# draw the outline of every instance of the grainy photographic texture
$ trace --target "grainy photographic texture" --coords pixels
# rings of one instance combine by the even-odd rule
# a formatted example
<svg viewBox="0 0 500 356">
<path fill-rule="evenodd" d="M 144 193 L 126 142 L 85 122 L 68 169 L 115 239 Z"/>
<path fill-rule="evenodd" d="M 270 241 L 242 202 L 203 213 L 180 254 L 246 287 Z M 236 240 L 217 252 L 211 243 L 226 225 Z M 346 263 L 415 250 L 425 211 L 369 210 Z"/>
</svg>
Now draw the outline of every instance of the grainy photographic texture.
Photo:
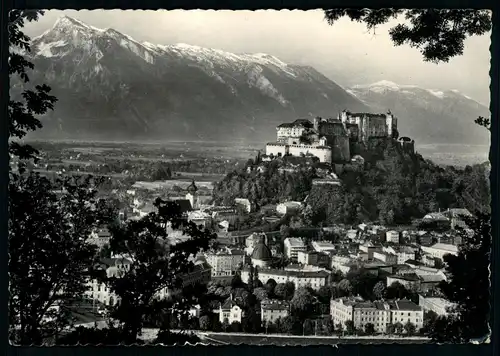
<svg viewBox="0 0 500 356">
<path fill-rule="evenodd" d="M 15 345 L 246 344 L 303 345 L 349 343 L 480 343 L 488 340 L 490 231 L 489 94 L 490 12 L 482 10 L 374 10 L 334 9 L 310 11 L 12 11 L 9 16 L 10 121 L 9 246 L 10 301 L 9 306 L 10 340 Z"/>
</svg>

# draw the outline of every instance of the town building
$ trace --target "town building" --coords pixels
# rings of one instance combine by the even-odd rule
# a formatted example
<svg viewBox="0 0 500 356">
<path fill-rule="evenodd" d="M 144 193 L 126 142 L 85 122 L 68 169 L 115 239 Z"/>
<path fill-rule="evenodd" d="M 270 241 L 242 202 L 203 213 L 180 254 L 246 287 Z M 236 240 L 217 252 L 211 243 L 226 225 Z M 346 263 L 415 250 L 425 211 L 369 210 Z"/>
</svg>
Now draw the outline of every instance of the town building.
<svg viewBox="0 0 500 356">
<path fill-rule="evenodd" d="M 258 269 L 258 279 L 264 284 L 271 279 L 278 283 L 283 283 L 290 282 L 294 283 L 296 289 L 303 287 L 310 287 L 315 290 L 317 290 L 328 284 L 330 273 L 322 270 L 320 271 L 310 271 L 304 270 L 300 271 L 294 270 L 287 270 L 267 268 Z M 244 283 L 248 282 L 250 271 L 249 267 L 244 267 L 241 272 L 241 278 Z"/>
<path fill-rule="evenodd" d="M 102 249 L 105 245 L 109 245 L 111 237 L 111 235 L 107 227 L 102 227 L 97 229 L 92 232 L 89 239 L 88 240 L 89 243 L 95 245 L 100 249 Z"/>
<path fill-rule="evenodd" d="M 404 327 L 405 324 L 409 322 L 415 325 L 417 333 L 423 327 L 423 323 L 424 313 L 423 309 L 419 306 L 412 302 L 407 300 L 395 300 L 387 302 L 390 306 L 391 310 L 391 324 L 401 323 Z"/>
<path fill-rule="evenodd" d="M 278 204 L 276 208 L 277 213 L 281 215 L 294 215 L 299 214 L 303 207 L 303 204 L 300 202 L 292 201 L 289 201 Z"/>
<path fill-rule="evenodd" d="M 188 218 L 188 222 L 189 221 L 194 223 L 201 228 L 211 228 L 212 226 L 212 217 L 208 213 L 198 210 L 193 210 L 195 211 L 189 211 L 187 214 Z"/>
<path fill-rule="evenodd" d="M 235 322 L 241 323 L 243 314 L 242 308 L 233 300 L 232 293 L 229 298 L 223 303 L 221 303 L 218 312 L 219 316 L 219 320 L 222 324 L 226 321 L 229 325 Z"/>
<path fill-rule="evenodd" d="M 392 230 L 386 232 L 386 241 L 392 243 L 399 244 L 400 242 L 400 233 L 397 231 Z"/>
<path fill-rule="evenodd" d="M 397 264 L 403 264 L 408 260 L 415 260 L 416 256 L 416 253 L 417 249 L 409 246 L 403 245 L 399 245 L 401 246 L 393 246 L 383 247 L 383 251 L 394 255 L 397 256 Z"/>
<path fill-rule="evenodd" d="M 458 254 L 458 248 L 456 245 L 448 244 L 437 243 L 431 246 L 421 246 L 421 250 L 425 253 L 442 260 L 444 256 L 449 254 L 457 256 Z"/>
<path fill-rule="evenodd" d="M 335 245 L 330 242 L 326 241 L 313 241 L 312 244 L 311 243 L 313 249 L 318 252 L 326 252 L 335 251 L 336 249 Z"/>
<path fill-rule="evenodd" d="M 387 325 L 390 324 L 391 316 L 391 309 L 389 304 L 385 302 L 377 302 L 379 301 L 372 302 L 366 301 L 368 302 L 360 302 L 356 303 L 353 307 L 353 318 L 352 320 L 356 329 L 366 330 L 367 324 L 372 324 L 376 333 L 387 333 Z"/>
<path fill-rule="evenodd" d="M 335 271 L 339 271 L 343 273 L 344 274 L 348 273 L 355 264 L 353 260 L 348 256 L 340 255 L 332 255 L 331 258 L 331 268 Z"/>
<path fill-rule="evenodd" d="M 304 265 L 320 266 L 324 267 L 328 267 L 330 264 L 330 255 L 326 253 L 322 252 L 312 251 L 299 251 L 297 255 L 297 262 Z"/>
<path fill-rule="evenodd" d="M 388 264 L 397 264 L 398 262 L 398 256 L 394 254 L 387 252 L 380 251 L 377 251 L 373 252 L 373 259 Z"/>
<path fill-rule="evenodd" d="M 235 226 L 236 223 L 239 217 L 238 211 L 235 207 L 221 206 L 211 206 L 202 210 L 211 215 L 213 220 L 215 224 L 217 224 L 224 221 L 228 222 L 230 226 Z"/>
<path fill-rule="evenodd" d="M 460 228 L 464 229 L 468 229 L 468 227 L 466 223 L 467 218 L 471 218 L 473 215 L 467 209 L 461 208 L 456 208 L 452 209 L 449 209 L 444 212 L 445 216 L 450 219 L 450 226 L 452 230 L 455 230 Z"/>
<path fill-rule="evenodd" d="M 441 282 L 446 280 L 445 274 L 441 271 L 434 272 L 430 272 L 425 270 L 418 269 L 414 269 L 410 271 L 403 271 L 398 274 L 387 276 L 387 286 L 389 286 L 396 282 L 400 283 L 408 289 L 420 292 L 427 292 L 433 290 L 437 288 Z"/>
<path fill-rule="evenodd" d="M 374 252 L 380 251 L 382 250 L 382 246 L 381 245 L 377 245 L 373 243 L 370 241 L 369 241 L 359 246 L 359 250 L 367 254 L 367 259 L 373 259 L 374 257 Z"/>
<path fill-rule="evenodd" d="M 367 324 L 372 324 L 376 333 L 386 333 L 388 325 L 398 323 L 405 325 L 408 321 L 415 325 L 417 331 L 423 327 L 423 309 L 411 301 L 405 300 L 373 301 L 375 302 L 365 301 L 358 297 L 356 298 L 344 298 L 332 299 L 330 303 L 330 315 L 335 325 L 341 324 L 345 330 L 347 321 L 352 321 L 355 328 L 358 329 L 366 330 Z"/>
<path fill-rule="evenodd" d="M 307 247 L 305 246 L 304 241 L 300 238 L 286 238 L 284 242 L 284 253 L 287 258 L 296 260 L 298 256 L 298 252 L 301 251 L 306 251 Z"/>
<path fill-rule="evenodd" d="M 251 259 L 252 265 L 258 267 L 269 267 L 272 261 L 272 254 L 270 250 L 264 241 L 260 241 L 255 247 L 252 252 Z"/>
<path fill-rule="evenodd" d="M 114 306 L 118 301 L 118 297 L 113 293 L 108 285 L 97 279 L 93 279 L 89 281 L 87 290 L 83 293 L 88 299 L 97 301 L 102 304 L 108 306 Z M 108 278 L 115 277 L 119 277 L 126 273 L 130 268 L 132 262 L 130 259 L 123 257 L 116 257 L 114 258 L 105 258 L 101 259 L 96 267 L 104 270 Z"/>
<path fill-rule="evenodd" d="M 170 290 L 166 287 L 158 291 L 156 296 L 160 299 L 168 298 L 173 295 L 180 292 L 182 288 L 196 284 L 207 284 L 211 278 L 211 267 L 203 261 L 196 261 L 193 270 L 180 276 L 181 284 L 179 290 Z M 112 291 L 108 285 L 96 279 L 91 279 L 88 284 L 88 290 L 83 293 L 88 299 L 97 301 L 107 306 L 113 306 L 119 301 L 119 297 Z M 123 256 L 113 256 L 115 257 L 101 259 L 96 267 L 104 270 L 108 278 L 121 276 L 129 271 L 132 263 L 131 259 Z"/>
<path fill-rule="evenodd" d="M 454 307 L 454 303 L 451 302 L 443 298 L 435 297 L 426 297 L 422 295 L 419 295 L 419 304 L 424 311 L 431 311 L 435 312 L 438 316 L 445 316 L 449 314 L 450 310 Z"/>
<path fill-rule="evenodd" d="M 240 198 L 236 198 L 235 201 L 235 205 L 240 208 L 247 213 L 251 213 L 254 210 L 255 206 L 248 200 L 250 199 Z"/>
<path fill-rule="evenodd" d="M 266 300 L 261 302 L 261 321 L 264 326 L 270 323 L 275 323 L 277 319 L 282 319 L 288 316 L 290 312 L 290 305 L 289 303 L 277 300 Z"/>
<path fill-rule="evenodd" d="M 240 267 L 244 265 L 245 261 L 245 255 L 243 251 L 226 247 L 216 252 L 209 252 L 205 253 L 205 257 L 206 261 L 211 267 L 211 276 L 216 277 L 233 276 Z"/>
<path fill-rule="evenodd" d="M 340 324 L 345 329 L 347 321 L 353 321 L 354 307 L 357 303 L 364 301 L 359 297 L 357 298 L 346 298 L 330 299 L 330 315 L 334 324 L 336 328 Z"/>
<path fill-rule="evenodd" d="M 262 232 L 262 233 L 255 232 L 246 238 L 245 243 L 245 250 L 248 255 L 251 255 L 254 249 L 259 243 L 264 242 L 267 246 L 267 236 L 266 234 Z"/>
</svg>

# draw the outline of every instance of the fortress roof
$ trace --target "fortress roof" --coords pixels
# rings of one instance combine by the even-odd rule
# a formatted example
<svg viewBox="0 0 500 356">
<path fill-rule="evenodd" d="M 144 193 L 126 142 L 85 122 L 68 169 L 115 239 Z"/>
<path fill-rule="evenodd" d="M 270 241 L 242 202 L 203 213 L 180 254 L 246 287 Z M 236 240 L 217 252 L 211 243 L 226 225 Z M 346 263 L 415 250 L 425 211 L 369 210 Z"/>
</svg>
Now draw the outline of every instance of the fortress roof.
<svg viewBox="0 0 500 356">
<path fill-rule="evenodd" d="M 383 114 L 365 113 L 355 113 L 348 111 L 346 111 L 347 115 L 353 116 L 356 117 L 371 117 L 386 118 L 387 116 L 387 114 Z"/>
</svg>

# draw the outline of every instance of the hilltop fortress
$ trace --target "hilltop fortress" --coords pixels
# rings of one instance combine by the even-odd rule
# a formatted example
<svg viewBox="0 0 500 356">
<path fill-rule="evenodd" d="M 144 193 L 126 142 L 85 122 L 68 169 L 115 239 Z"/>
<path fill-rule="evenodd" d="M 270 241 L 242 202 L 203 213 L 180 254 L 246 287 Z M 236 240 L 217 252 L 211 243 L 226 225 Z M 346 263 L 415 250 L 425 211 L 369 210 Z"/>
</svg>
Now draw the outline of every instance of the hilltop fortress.
<svg viewBox="0 0 500 356">
<path fill-rule="evenodd" d="M 323 163 L 336 163 L 349 162 L 351 158 L 351 145 L 357 143 L 365 143 L 372 138 L 387 138 L 398 139 L 397 119 L 390 111 L 386 114 L 354 113 L 345 110 L 340 113 L 336 119 L 323 119 L 317 116 L 312 122 L 306 119 L 299 119 L 291 123 L 283 123 L 277 127 L 277 141 L 266 144 L 266 155 L 271 157 L 294 156 L 315 156 Z M 413 140 L 407 137 L 402 137 L 398 141 L 404 148 L 413 151 Z"/>
</svg>

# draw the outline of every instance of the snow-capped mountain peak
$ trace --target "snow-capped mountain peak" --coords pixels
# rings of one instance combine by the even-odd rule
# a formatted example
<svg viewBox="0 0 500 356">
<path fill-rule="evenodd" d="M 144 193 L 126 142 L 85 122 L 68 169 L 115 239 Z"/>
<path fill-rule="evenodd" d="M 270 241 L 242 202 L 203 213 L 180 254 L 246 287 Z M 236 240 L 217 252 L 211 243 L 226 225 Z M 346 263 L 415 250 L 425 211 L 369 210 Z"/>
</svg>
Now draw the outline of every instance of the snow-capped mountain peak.
<svg viewBox="0 0 500 356">
<path fill-rule="evenodd" d="M 406 89 L 416 88 L 416 86 L 412 85 L 404 85 L 395 83 L 391 81 L 386 80 L 382 80 L 377 82 L 369 84 L 364 84 L 356 85 L 351 89 L 361 89 L 375 91 L 380 91 L 389 90 L 396 91 Z"/>
<path fill-rule="evenodd" d="M 352 86 L 348 91 L 353 95 L 357 96 L 361 99 L 359 94 L 363 92 L 369 92 L 382 94 L 389 92 L 400 92 L 401 94 L 412 95 L 423 97 L 429 94 L 438 99 L 443 99 L 452 97 L 457 99 L 460 98 L 474 101 L 472 98 L 455 89 L 447 90 L 422 88 L 416 85 L 402 84 L 398 84 L 394 82 L 386 80 L 382 80 L 371 84 L 361 84 Z"/>
<path fill-rule="evenodd" d="M 52 28 L 53 31 L 60 31 L 77 30 L 81 30 L 93 32 L 104 32 L 104 30 L 88 25 L 81 21 L 71 17 L 64 15 L 59 17 Z"/>
</svg>

